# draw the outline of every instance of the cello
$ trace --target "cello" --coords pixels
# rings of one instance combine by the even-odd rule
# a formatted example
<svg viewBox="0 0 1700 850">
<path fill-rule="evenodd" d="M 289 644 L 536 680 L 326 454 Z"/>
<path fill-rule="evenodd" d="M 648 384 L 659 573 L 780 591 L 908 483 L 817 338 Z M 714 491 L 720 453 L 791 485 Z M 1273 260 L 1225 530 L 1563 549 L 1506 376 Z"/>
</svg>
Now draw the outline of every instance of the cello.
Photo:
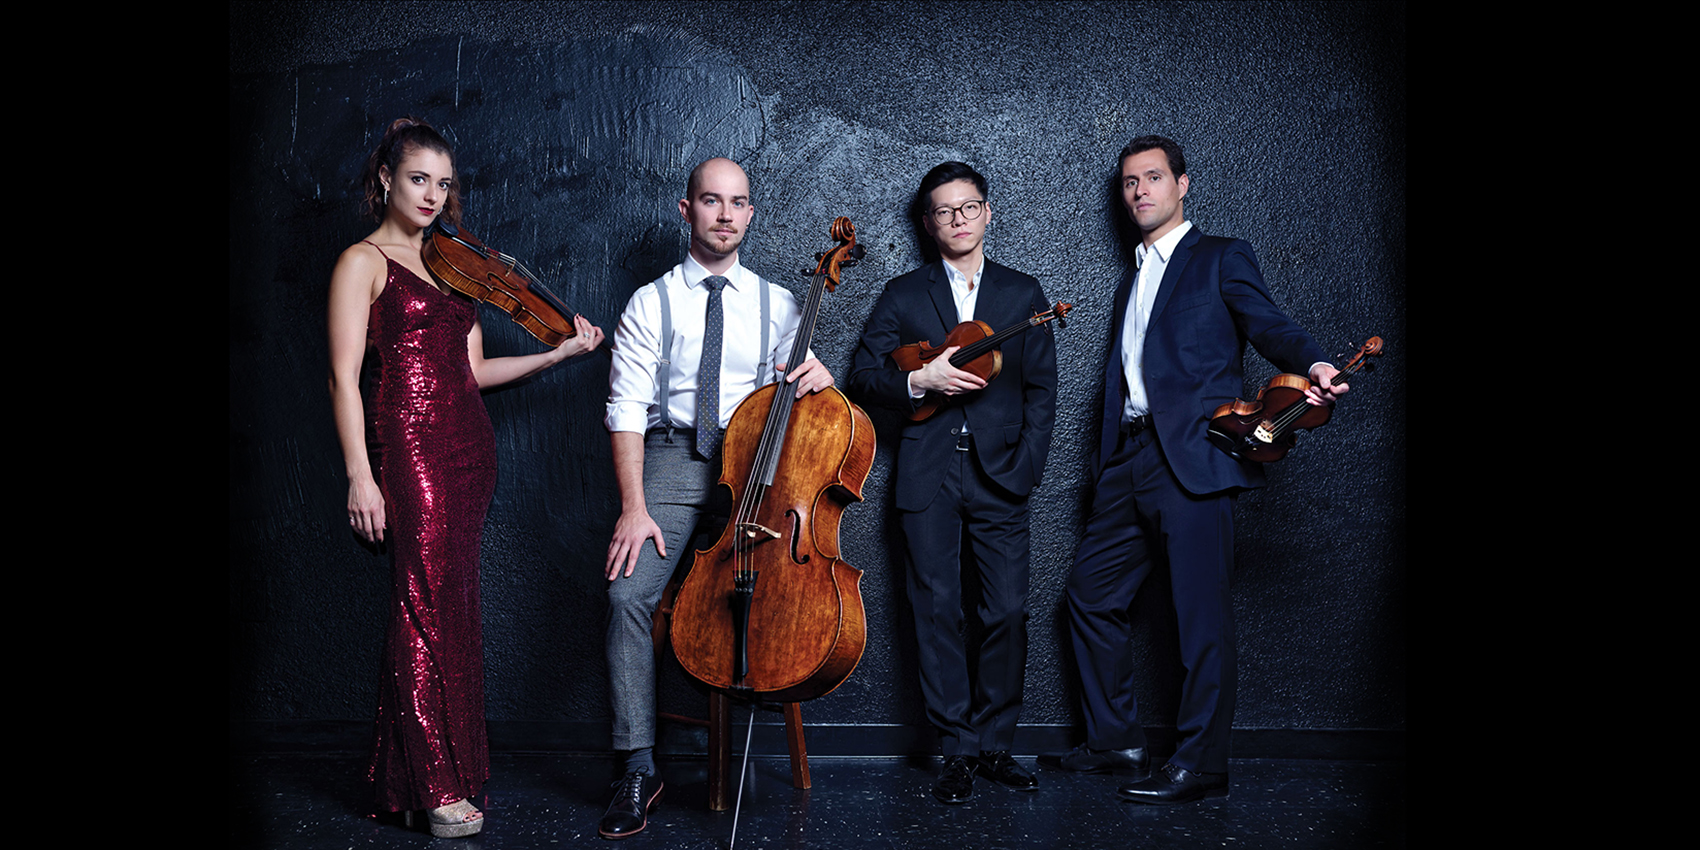
<svg viewBox="0 0 1700 850">
<path fill-rule="evenodd" d="M 858 500 L 874 457 L 875 439 L 870 417 L 833 386 L 799 399 L 780 381 L 760 388 L 740 402 L 724 434 L 720 484 L 732 490 L 733 515 L 713 548 L 698 551 L 674 603 L 670 640 L 682 668 L 705 684 L 739 696 L 793 703 L 824 695 L 844 683 L 859 662 L 865 644 L 866 626 L 859 585 L 862 573 L 839 559 L 839 523 L 846 504 Z M 851 220 L 839 216 L 830 231 L 838 244 L 819 257 L 790 358 L 791 369 L 806 360 L 823 293 L 836 288 L 841 269 L 862 256 Z"/>
</svg>

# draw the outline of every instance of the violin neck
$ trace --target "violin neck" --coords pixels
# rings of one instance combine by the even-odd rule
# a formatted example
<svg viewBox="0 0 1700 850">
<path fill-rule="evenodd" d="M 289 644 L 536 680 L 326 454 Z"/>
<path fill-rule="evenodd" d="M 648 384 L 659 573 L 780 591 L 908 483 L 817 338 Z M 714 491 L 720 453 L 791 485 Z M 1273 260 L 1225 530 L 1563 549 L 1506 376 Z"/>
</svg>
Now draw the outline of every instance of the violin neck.
<svg viewBox="0 0 1700 850">
<path fill-rule="evenodd" d="M 1360 356 L 1355 358 L 1343 368 L 1339 369 L 1334 376 L 1329 379 L 1328 383 L 1330 387 L 1343 383 L 1367 364 L 1367 360 Z"/>
<path fill-rule="evenodd" d="M 962 347 L 948 360 L 952 366 L 959 369 L 990 351 L 999 347 L 1007 339 L 1028 329 L 1042 324 L 1050 319 L 1052 313 L 1048 311 Z"/>
</svg>

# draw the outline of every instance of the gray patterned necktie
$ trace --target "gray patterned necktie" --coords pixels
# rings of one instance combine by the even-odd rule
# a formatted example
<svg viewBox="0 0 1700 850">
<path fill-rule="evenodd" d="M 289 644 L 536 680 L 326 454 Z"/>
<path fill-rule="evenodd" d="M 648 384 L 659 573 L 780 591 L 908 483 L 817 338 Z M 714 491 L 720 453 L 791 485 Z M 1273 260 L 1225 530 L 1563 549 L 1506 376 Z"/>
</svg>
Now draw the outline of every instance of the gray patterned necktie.
<svg viewBox="0 0 1700 850">
<path fill-rule="evenodd" d="M 718 424 L 720 394 L 719 389 L 720 369 L 723 351 L 723 332 L 724 316 L 722 288 L 729 283 L 727 278 L 716 275 L 705 278 L 702 282 L 708 292 L 702 349 L 699 367 L 696 420 L 696 451 L 703 459 L 712 459 L 720 443 L 721 433 Z"/>
</svg>

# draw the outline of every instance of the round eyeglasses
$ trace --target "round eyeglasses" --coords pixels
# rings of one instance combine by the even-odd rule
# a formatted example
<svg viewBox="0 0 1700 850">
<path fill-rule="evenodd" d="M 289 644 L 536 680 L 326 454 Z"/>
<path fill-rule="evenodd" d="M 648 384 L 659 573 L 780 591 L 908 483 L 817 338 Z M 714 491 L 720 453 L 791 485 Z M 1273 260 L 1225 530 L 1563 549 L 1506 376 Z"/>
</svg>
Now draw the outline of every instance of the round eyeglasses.
<svg viewBox="0 0 1700 850">
<path fill-rule="evenodd" d="M 959 211 L 964 220 L 969 221 L 977 219 L 983 212 L 986 205 L 983 200 L 973 200 L 956 207 L 950 207 L 942 206 L 931 211 L 931 215 L 938 225 L 948 225 Z"/>
</svg>

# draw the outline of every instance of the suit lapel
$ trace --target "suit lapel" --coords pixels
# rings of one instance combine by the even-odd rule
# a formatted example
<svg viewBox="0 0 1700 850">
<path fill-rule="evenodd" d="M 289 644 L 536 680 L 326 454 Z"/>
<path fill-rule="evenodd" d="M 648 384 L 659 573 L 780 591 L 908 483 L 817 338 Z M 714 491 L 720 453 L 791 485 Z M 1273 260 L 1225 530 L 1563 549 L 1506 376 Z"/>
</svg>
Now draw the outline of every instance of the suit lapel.
<svg viewBox="0 0 1700 850">
<path fill-rule="evenodd" d="M 1180 241 L 1167 263 L 1148 324 L 1158 321 L 1175 290 L 1197 243 L 1203 237 L 1200 230 L 1195 224 Z"/>
<path fill-rule="evenodd" d="M 994 333 L 1015 324 L 1017 314 L 1022 319 L 1028 318 L 1027 305 L 1011 295 L 1009 280 L 1000 272 L 1004 269 L 987 259 L 981 282 L 981 291 L 976 299 L 975 318 L 990 325 Z"/>
<path fill-rule="evenodd" d="M 948 277 L 940 262 L 930 265 L 928 292 L 939 317 L 940 323 L 946 334 L 959 323 L 955 304 Z M 942 344 L 942 335 L 936 344 Z"/>
<path fill-rule="evenodd" d="M 1130 267 L 1116 290 L 1114 298 L 1114 308 L 1111 329 L 1111 351 L 1109 359 L 1108 374 L 1113 376 L 1122 372 L 1123 366 L 1123 341 L 1126 318 L 1137 268 Z"/>
</svg>

